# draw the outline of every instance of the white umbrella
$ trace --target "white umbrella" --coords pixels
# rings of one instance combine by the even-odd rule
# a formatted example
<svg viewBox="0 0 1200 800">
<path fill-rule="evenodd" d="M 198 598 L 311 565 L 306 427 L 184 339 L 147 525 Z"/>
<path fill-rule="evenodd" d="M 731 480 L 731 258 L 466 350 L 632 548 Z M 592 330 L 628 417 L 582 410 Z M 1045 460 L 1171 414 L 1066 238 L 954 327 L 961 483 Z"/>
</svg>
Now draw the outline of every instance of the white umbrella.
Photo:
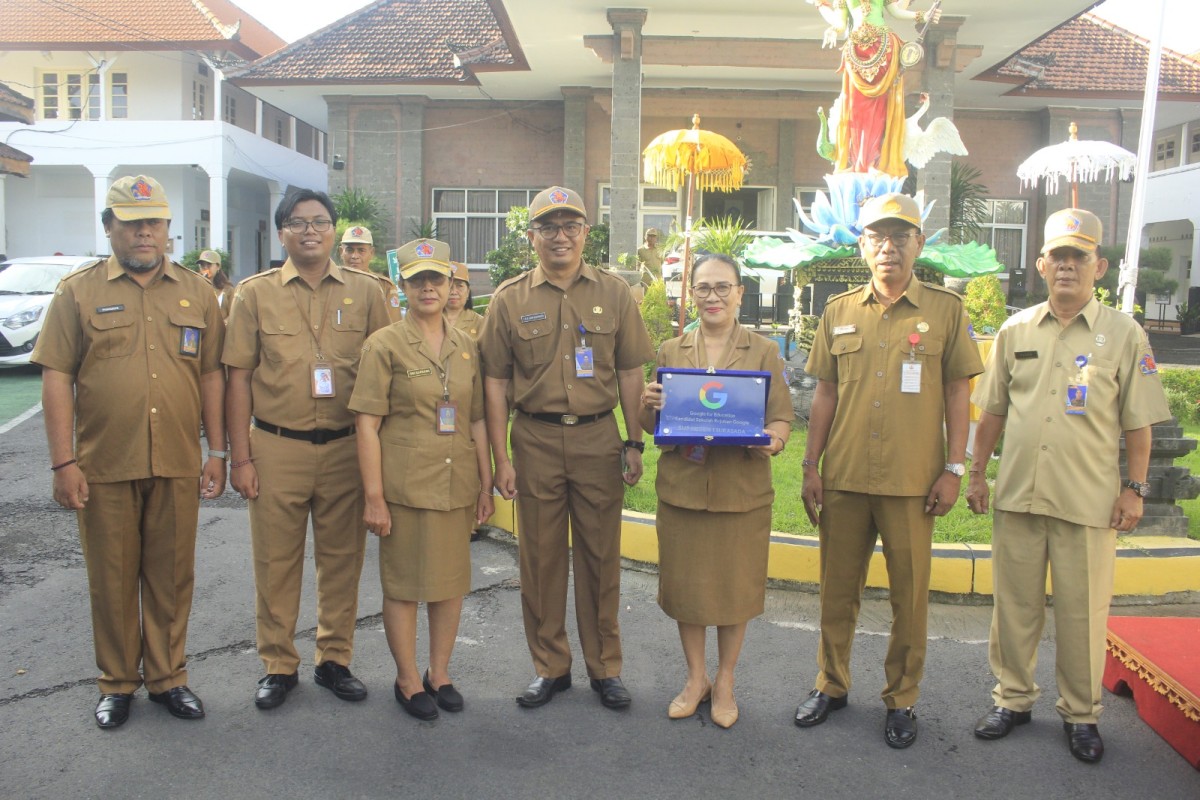
<svg viewBox="0 0 1200 800">
<path fill-rule="evenodd" d="M 1060 179 L 1070 180 L 1072 189 L 1072 207 L 1078 207 L 1078 185 L 1080 181 L 1091 182 L 1097 180 L 1102 171 L 1105 175 L 1105 181 L 1111 181 L 1115 173 L 1123 180 L 1130 179 L 1137 165 L 1137 155 L 1110 142 L 1077 139 L 1078 127 L 1074 121 L 1069 127 L 1070 137 L 1068 141 L 1040 149 L 1023 162 L 1017 170 L 1017 176 L 1022 180 L 1022 187 L 1031 186 L 1036 187 L 1040 180 L 1045 179 L 1047 193 L 1057 193 Z"/>
</svg>

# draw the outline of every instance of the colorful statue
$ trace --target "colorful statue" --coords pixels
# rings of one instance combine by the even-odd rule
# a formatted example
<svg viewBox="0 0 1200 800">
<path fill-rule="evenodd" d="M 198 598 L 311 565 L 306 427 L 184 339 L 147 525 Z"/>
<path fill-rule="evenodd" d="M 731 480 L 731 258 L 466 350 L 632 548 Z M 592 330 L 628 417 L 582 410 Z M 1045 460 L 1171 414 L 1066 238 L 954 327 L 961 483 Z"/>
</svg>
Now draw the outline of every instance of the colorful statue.
<svg viewBox="0 0 1200 800">
<path fill-rule="evenodd" d="M 912 21 L 923 28 L 941 18 L 937 2 L 929 13 L 908 10 L 909 0 L 807 0 L 815 5 L 830 27 L 823 34 L 823 47 L 835 47 L 842 36 L 848 36 L 842 47 L 843 90 L 829 114 L 829 127 L 836 132 L 836 171 L 864 173 L 875 170 L 897 177 L 906 177 L 904 145 L 905 130 L 903 68 L 916 62 L 901 56 L 904 43 L 889 29 L 883 11 L 897 19 Z"/>
</svg>

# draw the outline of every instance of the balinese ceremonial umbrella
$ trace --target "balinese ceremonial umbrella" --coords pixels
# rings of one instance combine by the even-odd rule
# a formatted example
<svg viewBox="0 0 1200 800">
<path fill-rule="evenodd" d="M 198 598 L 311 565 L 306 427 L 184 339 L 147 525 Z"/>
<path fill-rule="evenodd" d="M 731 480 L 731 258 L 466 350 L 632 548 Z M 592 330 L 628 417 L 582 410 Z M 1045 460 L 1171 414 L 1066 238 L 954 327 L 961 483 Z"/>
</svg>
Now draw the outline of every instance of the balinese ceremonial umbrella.
<svg viewBox="0 0 1200 800">
<path fill-rule="evenodd" d="M 1095 181 L 1103 170 L 1106 181 L 1110 181 L 1115 173 L 1124 181 L 1131 177 L 1137 165 L 1137 155 L 1115 144 L 1102 141 L 1078 140 L 1078 126 L 1072 121 L 1069 128 L 1070 137 L 1068 141 L 1040 149 L 1023 162 L 1016 171 L 1023 185 L 1036 187 L 1040 179 L 1045 179 L 1047 193 L 1057 193 L 1060 178 L 1070 181 L 1072 193 L 1071 199 L 1072 207 L 1079 208 L 1078 183 Z"/>
<path fill-rule="evenodd" d="M 680 332 L 684 328 L 690 263 L 693 204 L 696 185 L 703 191 L 735 191 L 742 186 L 747 164 L 747 158 L 732 141 L 717 133 L 699 129 L 700 117 L 694 114 L 692 128 L 672 130 L 657 136 L 644 151 L 644 180 L 664 188 L 677 190 L 686 183 L 688 189 L 684 235 L 683 267 L 680 306 Z"/>
</svg>

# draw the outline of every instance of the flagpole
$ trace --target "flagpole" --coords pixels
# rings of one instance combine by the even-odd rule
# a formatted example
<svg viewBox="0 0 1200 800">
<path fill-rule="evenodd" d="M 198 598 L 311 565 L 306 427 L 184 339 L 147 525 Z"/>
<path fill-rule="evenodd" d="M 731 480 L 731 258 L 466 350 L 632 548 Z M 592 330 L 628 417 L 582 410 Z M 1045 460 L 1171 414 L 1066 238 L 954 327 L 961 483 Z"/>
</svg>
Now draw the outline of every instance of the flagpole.
<svg viewBox="0 0 1200 800">
<path fill-rule="evenodd" d="M 1125 253 L 1120 269 L 1119 288 L 1121 292 L 1121 309 L 1124 313 L 1132 315 L 1134 309 L 1137 280 L 1137 271 L 1145 212 L 1146 184 L 1154 150 L 1154 130 L 1158 89 L 1161 69 L 1162 41 L 1166 12 L 1166 0 L 1148 0 L 1147 5 L 1157 4 L 1157 24 L 1150 42 L 1142 115 L 1137 153 L 1138 157 L 1134 180 Z"/>
</svg>

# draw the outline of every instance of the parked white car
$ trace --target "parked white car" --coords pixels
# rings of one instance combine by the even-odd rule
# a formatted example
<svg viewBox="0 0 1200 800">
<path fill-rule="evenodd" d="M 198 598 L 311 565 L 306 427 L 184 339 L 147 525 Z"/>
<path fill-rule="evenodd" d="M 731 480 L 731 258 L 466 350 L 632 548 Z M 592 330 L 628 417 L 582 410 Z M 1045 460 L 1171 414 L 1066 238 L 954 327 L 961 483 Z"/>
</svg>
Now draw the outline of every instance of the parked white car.
<svg viewBox="0 0 1200 800">
<path fill-rule="evenodd" d="M 43 325 L 45 314 L 59 281 L 73 270 L 97 262 L 97 257 L 51 256 L 45 257 L 15 258 L 0 264 L 0 367 L 24 366 L 30 364 L 30 356 Z"/>
</svg>

